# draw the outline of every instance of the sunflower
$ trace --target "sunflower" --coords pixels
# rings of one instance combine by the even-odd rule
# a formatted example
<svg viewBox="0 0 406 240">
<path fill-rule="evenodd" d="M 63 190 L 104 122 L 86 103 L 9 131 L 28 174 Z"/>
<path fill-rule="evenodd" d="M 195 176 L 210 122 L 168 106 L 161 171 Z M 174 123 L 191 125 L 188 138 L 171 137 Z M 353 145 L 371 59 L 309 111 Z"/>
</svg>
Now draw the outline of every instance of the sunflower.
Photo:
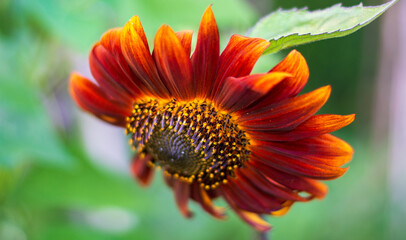
<svg viewBox="0 0 406 240">
<path fill-rule="evenodd" d="M 149 185 L 156 169 L 161 169 L 166 183 L 173 189 L 176 203 L 184 216 L 191 217 L 192 213 L 188 207 L 189 199 L 195 200 L 207 213 L 218 219 L 225 218 L 225 209 L 213 205 L 213 199 L 223 198 L 239 217 L 259 231 L 267 231 L 271 226 L 260 217 L 264 214 L 277 215 L 285 214 L 294 202 L 305 202 L 315 198 L 324 198 L 328 188 L 318 180 L 330 180 L 341 176 L 347 169 L 340 167 L 351 159 L 353 150 L 345 141 L 328 134 L 351 123 L 355 115 L 314 115 L 328 99 L 331 89 L 329 85 L 302 95 L 298 95 L 305 85 L 309 75 L 307 64 L 302 55 L 293 49 L 283 60 L 268 72 L 250 75 L 251 69 L 270 43 L 263 39 L 233 35 L 220 55 L 218 29 L 212 10 L 209 6 L 202 17 L 198 33 L 196 48 L 191 55 L 192 31 L 174 32 L 167 24 L 160 27 L 155 37 L 152 55 L 140 19 L 135 15 L 124 27 L 108 30 L 93 47 L 89 59 L 90 68 L 95 81 L 91 81 L 74 72 L 70 77 L 70 94 L 81 108 L 108 123 L 123 127 L 135 152 L 131 165 L 132 172 L 142 185 Z"/>
</svg>

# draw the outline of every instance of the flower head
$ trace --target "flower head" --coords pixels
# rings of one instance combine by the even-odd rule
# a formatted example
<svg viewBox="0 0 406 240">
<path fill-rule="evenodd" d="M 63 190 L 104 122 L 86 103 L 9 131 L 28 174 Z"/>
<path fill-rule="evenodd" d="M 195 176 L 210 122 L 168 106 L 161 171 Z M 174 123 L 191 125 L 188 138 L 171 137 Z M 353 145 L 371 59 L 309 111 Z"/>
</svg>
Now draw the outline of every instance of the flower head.
<svg viewBox="0 0 406 240">
<path fill-rule="evenodd" d="M 255 63 L 269 43 L 263 39 L 233 35 L 224 50 L 220 55 L 218 28 L 210 6 L 204 14 L 199 29 L 195 51 L 191 54 L 192 31 L 174 32 L 168 25 L 163 25 L 156 34 L 152 54 L 141 24 L 137 16 L 132 18 L 123 28 L 108 30 L 91 50 L 89 61 L 95 83 L 75 73 L 71 75 L 70 88 L 71 95 L 79 106 L 102 120 L 124 128 L 136 153 L 132 163 L 132 171 L 141 184 L 148 185 L 156 168 L 162 168 L 166 182 L 173 189 L 176 201 L 181 213 L 187 217 L 192 215 L 187 203 L 191 199 L 216 218 L 225 218 L 224 209 L 214 206 L 212 200 L 221 196 L 242 219 L 260 231 L 267 231 L 270 225 L 259 217 L 263 214 L 279 215 L 285 213 L 294 202 L 303 202 L 324 197 L 327 187 L 317 180 L 327 180 L 339 177 L 347 170 L 340 167 L 351 159 L 353 150 L 347 143 L 329 134 L 353 122 L 354 115 L 314 115 L 326 102 L 332 89 L 328 86 L 297 96 L 307 82 L 309 71 L 305 60 L 301 54 L 294 50 L 282 61 L 267 73 L 249 75 Z"/>
</svg>

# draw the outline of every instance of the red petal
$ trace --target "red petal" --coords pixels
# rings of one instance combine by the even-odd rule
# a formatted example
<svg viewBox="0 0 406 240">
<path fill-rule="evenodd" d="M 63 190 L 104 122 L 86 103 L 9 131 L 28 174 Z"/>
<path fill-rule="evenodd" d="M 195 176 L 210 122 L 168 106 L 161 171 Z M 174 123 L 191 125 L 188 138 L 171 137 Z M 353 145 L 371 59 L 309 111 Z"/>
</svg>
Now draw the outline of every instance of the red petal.
<svg viewBox="0 0 406 240">
<path fill-rule="evenodd" d="M 272 130 L 290 130 L 296 127 L 316 113 L 324 104 L 327 100 L 331 91 L 331 86 L 326 86 L 313 91 L 309 93 L 274 104 L 260 109 L 242 114 L 240 115 L 238 120 L 243 127 L 247 130 L 265 130 L 269 131 Z"/>
<path fill-rule="evenodd" d="M 155 46 L 153 55 L 163 81 L 172 96 L 179 100 L 185 100 L 193 98 L 195 94 L 195 90 L 193 86 L 193 76 L 192 67 L 190 59 L 186 53 L 184 48 L 176 35 L 169 26 L 163 25 L 158 31 L 155 38 Z"/>
<path fill-rule="evenodd" d="M 131 105 L 130 105 L 110 99 L 108 95 L 97 86 L 89 80 L 75 73 L 73 73 L 70 78 L 70 85 L 69 89 L 71 94 L 73 98 L 80 107 L 85 110 L 93 114 L 97 117 L 109 123 L 120 126 L 126 126 L 126 117 L 131 115 Z"/>
<path fill-rule="evenodd" d="M 190 184 L 179 180 L 175 180 L 174 182 L 174 186 L 173 186 L 176 204 L 177 204 L 180 211 L 186 218 L 190 218 L 193 214 L 188 207 L 188 202 L 190 195 Z"/>
<path fill-rule="evenodd" d="M 150 155 L 139 154 L 133 158 L 132 165 L 131 164 L 133 174 L 142 186 L 149 186 L 152 181 L 154 174 L 154 168 L 148 166 L 148 162 L 152 159 Z"/>
<path fill-rule="evenodd" d="M 314 161 L 304 158 L 300 156 L 293 156 L 279 152 L 273 151 L 272 147 L 267 146 L 262 143 L 258 143 L 259 145 L 252 147 L 252 155 L 251 157 L 253 161 L 258 161 L 280 170 L 282 171 L 300 176 L 316 179 L 324 179 L 322 180 L 333 179 L 339 177 L 345 173 L 347 169 L 329 165 L 322 161 Z"/>
<path fill-rule="evenodd" d="M 194 74 L 196 85 L 197 96 L 205 98 L 210 92 L 213 87 L 218 65 L 219 57 L 219 35 L 217 26 L 215 18 L 210 5 L 206 10 L 202 18 L 199 29 L 196 47 L 192 57 L 192 62 Z"/>
<path fill-rule="evenodd" d="M 288 142 L 258 142 L 258 144 L 263 144 L 272 151 L 278 153 L 286 155 L 292 157 L 297 157 L 307 162 L 311 163 L 320 164 L 324 164 L 336 167 L 341 166 L 351 160 L 353 154 L 353 150 L 349 144 L 339 138 L 329 134 L 325 134 L 316 137 L 294 141 Z"/>
<path fill-rule="evenodd" d="M 150 53 L 148 45 L 143 28 L 137 16 L 135 16 L 125 25 L 122 31 L 120 38 L 122 51 L 124 56 L 134 73 L 137 77 L 149 90 L 152 93 L 157 97 L 166 98 L 170 97 L 169 93 L 159 76 L 155 63 Z"/>
<path fill-rule="evenodd" d="M 249 133 L 252 138 L 257 140 L 268 141 L 292 141 L 307 138 L 313 137 L 321 135 L 335 131 L 350 124 L 354 120 L 355 116 L 354 114 L 345 116 L 337 115 L 325 114 L 327 115 L 319 115 L 313 116 L 307 120 L 291 131 L 281 132 L 249 131 Z"/>
<path fill-rule="evenodd" d="M 187 56 L 190 56 L 191 50 L 191 43 L 192 39 L 193 31 L 189 30 L 183 30 L 185 31 L 176 32 L 176 36 L 177 36 L 180 42 L 184 49 Z"/>
<path fill-rule="evenodd" d="M 121 70 L 121 68 L 116 61 L 113 55 L 109 52 L 101 45 L 98 42 L 93 48 L 90 54 L 89 59 L 89 63 L 92 74 L 102 89 L 108 94 L 115 99 L 122 99 L 127 102 L 131 103 L 133 99 L 140 95 L 140 91 L 132 82 L 128 80 L 126 76 Z"/>
<path fill-rule="evenodd" d="M 280 171 L 266 164 L 259 162 L 253 161 L 249 163 L 254 166 L 266 176 L 269 180 L 274 181 L 290 189 L 294 190 L 303 191 L 309 193 L 313 197 L 322 198 L 326 195 L 327 191 L 327 186 L 321 182 L 306 178 L 294 175 Z"/>
<path fill-rule="evenodd" d="M 290 75 L 285 73 L 281 73 L 273 72 L 275 73 L 261 74 L 256 74 L 238 78 L 231 77 L 227 77 L 220 91 L 215 97 L 215 101 L 220 108 L 233 112 L 243 109 L 260 98 L 281 81 L 290 76 Z"/>
<path fill-rule="evenodd" d="M 242 179 L 233 180 L 229 179 L 228 183 L 222 186 L 222 190 L 225 196 L 227 196 L 226 200 L 235 204 L 238 208 L 246 210 L 251 212 L 262 213 L 268 213 L 275 210 L 282 208 L 281 203 L 284 201 L 278 201 L 277 199 L 268 196 L 257 190 L 250 185 Z"/>
<path fill-rule="evenodd" d="M 271 195 L 277 198 L 286 200 L 297 201 L 307 201 L 311 199 L 302 197 L 298 194 L 290 189 L 283 186 L 267 179 L 261 172 L 254 167 L 247 166 L 246 168 L 240 170 L 238 175 L 246 181 L 249 182 L 259 190 L 263 192 Z"/>
<path fill-rule="evenodd" d="M 225 199 L 233 210 L 236 212 L 239 217 L 247 223 L 249 224 L 257 230 L 262 232 L 271 230 L 271 226 L 265 221 L 257 214 L 250 211 L 246 211 L 238 207 L 233 198 L 223 192 L 223 195 Z"/>
<path fill-rule="evenodd" d="M 193 199 L 197 201 L 206 212 L 210 214 L 214 217 L 218 219 L 225 219 L 225 213 L 224 208 L 214 206 L 212 201 L 211 198 L 206 191 L 197 184 L 192 185 L 192 193 Z"/>
<path fill-rule="evenodd" d="M 119 66 L 122 73 L 115 80 L 121 83 L 121 85 L 129 90 L 134 96 L 138 96 L 136 93 L 140 92 L 144 94 L 152 94 L 151 92 L 135 74 L 132 70 L 124 56 L 122 52 L 121 43 L 120 36 L 121 38 L 122 28 L 116 28 L 110 30 L 103 34 L 102 39 L 101 37 L 100 43 L 110 54 L 114 56 Z M 119 72 L 121 71 L 115 70 Z"/>
<path fill-rule="evenodd" d="M 265 207 L 266 211 L 263 213 L 268 213 L 272 211 L 276 211 L 281 209 L 282 207 L 281 203 L 282 204 L 285 200 L 286 199 L 281 199 L 274 197 L 276 196 L 271 195 L 266 192 L 262 191 L 254 186 L 251 181 L 250 181 L 245 178 L 240 178 L 236 177 L 238 178 L 234 181 L 237 187 L 239 187 L 238 191 L 241 193 L 244 193 L 254 197 L 256 203 L 261 205 Z"/>
<path fill-rule="evenodd" d="M 225 49 L 222 53 L 219 60 L 219 64 L 217 72 L 217 76 L 215 82 L 215 86 L 212 92 L 211 96 L 212 98 L 216 95 L 223 83 L 227 77 L 239 77 L 247 75 L 250 73 L 256 62 L 263 52 L 269 45 L 269 42 L 263 39 L 257 38 L 250 38 L 239 35 L 233 35 Z"/>
</svg>

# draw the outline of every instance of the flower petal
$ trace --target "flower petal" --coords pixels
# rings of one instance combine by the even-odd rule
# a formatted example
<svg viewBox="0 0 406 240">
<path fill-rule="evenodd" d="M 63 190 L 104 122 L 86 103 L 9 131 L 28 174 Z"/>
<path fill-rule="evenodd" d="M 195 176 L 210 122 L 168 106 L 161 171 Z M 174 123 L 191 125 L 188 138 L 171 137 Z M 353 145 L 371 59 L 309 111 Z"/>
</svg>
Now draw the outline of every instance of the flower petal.
<svg viewBox="0 0 406 240">
<path fill-rule="evenodd" d="M 256 104 L 255 109 L 257 109 L 271 104 L 288 98 L 296 96 L 304 87 L 306 85 L 309 75 L 309 70 L 306 61 L 302 55 L 298 51 L 292 50 L 284 60 L 283 60 L 269 72 L 284 72 L 292 74 L 292 78 L 282 82 L 272 89 L 273 90 Z"/>
<path fill-rule="evenodd" d="M 239 35 L 233 35 L 225 49 L 222 53 L 219 60 L 219 64 L 217 72 L 217 76 L 215 81 L 215 85 L 212 92 L 211 97 L 212 98 L 217 95 L 217 93 L 227 77 L 239 77 L 247 75 L 250 73 L 256 62 L 263 52 L 269 45 L 269 42 L 263 39 L 257 38 L 252 38 L 246 37 Z"/>
<path fill-rule="evenodd" d="M 344 116 L 338 115 L 324 114 L 326 115 L 318 115 L 310 117 L 310 118 L 291 131 L 276 131 L 272 132 L 266 131 L 249 131 L 250 137 L 256 140 L 269 141 L 292 141 L 307 138 L 313 137 L 321 135 L 335 131 L 350 124 L 354 120 L 355 116 L 354 114 Z"/>
<path fill-rule="evenodd" d="M 174 186 L 173 186 L 176 204 L 177 204 L 180 211 L 186 218 L 189 218 L 193 216 L 193 214 L 189 208 L 188 207 L 188 202 L 190 195 L 190 184 L 179 180 L 175 180 L 173 183 Z"/>
<path fill-rule="evenodd" d="M 233 198 L 226 194 L 223 195 L 223 196 L 230 206 L 237 214 L 242 220 L 249 224 L 257 230 L 263 232 L 268 231 L 272 228 L 271 227 L 268 223 L 261 218 L 259 214 L 249 211 L 244 210 L 239 208 L 235 202 Z"/>
<path fill-rule="evenodd" d="M 135 75 L 124 56 L 122 52 L 120 36 L 121 38 L 122 28 L 116 28 L 110 30 L 103 34 L 100 41 L 100 45 L 104 47 L 115 59 L 119 67 L 117 69 L 113 69 L 120 74 L 114 79 L 118 82 L 135 96 L 137 96 L 137 93 L 140 92 L 144 94 L 151 94 L 150 90 L 146 87 L 140 79 Z"/>
<path fill-rule="evenodd" d="M 214 15 L 210 5 L 206 10 L 202 18 L 199 29 L 196 47 L 192 57 L 192 62 L 196 86 L 197 96 L 205 98 L 210 92 L 214 85 L 215 78 L 219 59 L 219 36 L 218 29 Z"/>
<path fill-rule="evenodd" d="M 306 161 L 310 163 L 321 164 L 325 164 L 331 166 L 337 167 L 349 162 L 351 159 L 353 154 L 353 150 L 349 144 L 342 140 L 330 134 L 325 134 L 316 137 L 287 142 L 262 142 L 267 148 L 272 149 L 271 151 L 293 157 L 297 157 Z"/>
<path fill-rule="evenodd" d="M 210 214 L 214 217 L 218 219 L 225 219 L 225 209 L 223 208 L 214 206 L 210 196 L 208 194 L 205 190 L 196 183 L 192 185 L 192 196 L 194 200 L 198 202 L 205 211 Z"/>
<path fill-rule="evenodd" d="M 141 94 L 140 90 L 136 87 L 134 83 L 128 80 L 126 76 L 121 70 L 113 55 L 109 52 L 101 45 L 98 43 L 94 45 L 94 46 L 90 54 L 89 59 L 89 63 L 92 74 L 96 80 L 100 87 L 104 91 L 114 99 L 122 99 L 127 102 L 131 103 L 132 99 L 136 98 Z"/>
<path fill-rule="evenodd" d="M 272 72 L 274 73 L 262 74 L 255 74 L 239 78 L 230 77 L 226 78 L 224 83 L 220 91 L 215 97 L 215 101 L 218 106 L 219 107 L 228 111 L 229 112 L 234 112 L 243 109 L 260 98 L 281 81 L 289 77 L 290 75 L 286 73 Z"/>
<path fill-rule="evenodd" d="M 243 127 L 247 130 L 264 130 L 269 131 L 278 129 L 279 130 L 290 130 L 296 127 L 316 113 L 324 104 L 327 100 L 331 91 L 331 86 L 326 86 L 306 94 L 293 98 L 284 100 L 284 101 L 268 106 L 262 108 L 251 112 L 247 112 L 239 116 L 238 120 Z"/>
<path fill-rule="evenodd" d="M 131 166 L 132 172 L 133 174 L 139 182 L 143 187 L 149 186 L 152 181 L 154 174 L 154 168 L 149 166 L 148 167 L 148 163 L 151 159 L 151 155 L 146 155 L 141 153 L 134 157 Z"/>
<path fill-rule="evenodd" d="M 240 208 L 251 212 L 262 213 L 268 213 L 272 211 L 278 210 L 282 208 L 281 204 L 284 200 L 277 199 L 272 196 L 267 195 L 262 192 L 257 190 L 250 184 L 242 179 L 238 179 L 236 180 L 232 179 L 228 179 L 228 183 L 222 186 L 222 191 Z M 227 202 L 229 200 L 226 198 Z"/>
<path fill-rule="evenodd" d="M 319 138 L 310 141 L 307 139 L 296 142 L 283 143 L 271 142 L 256 142 L 256 145 L 251 147 L 253 161 L 258 161 L 285 172 L 315 179 L 333 179 L 338 177 L 345 173 L 347 169 L 341 168 L 337 162 L 341 163 L 343 160 L 348 161 L 352 157 L 352 152 L 346 153 L 340 148 L 338 150 L 333 148 L 330 151 L 329 147 L 331 142 L 324 141 Z M 314 145 L 309 144 L 310 142 L 314 143 Z"/>
<path fill-rule="evenodd" d="M 280 171 L 268 165 L 261 162 L 253 161 L 249 164 L 255 167 L 260 171 L 270 180 L 274 181 L 290 189 L 309 193 L 311 197 L 315 197 L 321 199 L 326 195 L 327 191 L 327 187 L 325 184 L 318 181 L 303 177 L 298 176 Z"/>
<path fill-rule="evenodd" d="M 191 44 L 193 32 L 192 30 L 183 30 L 185 31 L 176 32 L 176 36 L 177 36 L 181 44 L 184 48 L 185 52 L 187 56 L 190 56 L 191 50 Z"/>
<path fill-rule="evenodd" d="M 115 125 L 122 126 L 126 126 L 126 117 L 131 114 L 131 106 L 121 102 L 113 100 L 103 91 L 97 86 L 89 80 L 75 73 L 73 73 L 70 78 L 70 84 L 69 89 L 71 95 L 78 105 L 83 109 L 93 114 L 102 120 Z"/>
<path fill-rule="evenodd" d="M 276 198 L 294 201 L 307 201 L 311 198 L 306 198 L 301 196 L 297 193 L 288 188 L 269 180 L 262 174 L 260 170 L 258 170 L 254 167 L 248 165 L 247 167 L 239 171 L 238 176 L 250 183 L 264 193 L 270 194 Z"/>
<path fill-rule="evenodd" d="M 168 90 L 163 83 L 160 78 L 154 61 L 151 55 L 145 35 L 144 31 L 140 22 L 138 16 L 135 16 L 125 25 L 121 33 L 120 39 L 122 51 L 124 56 L 134 73 L 141 82 L 148 88 L 150 93 L 153 93 L 156 97 L 163 98 L 169 98 L 170 96 Z"/>
<path fill-rule="evenodd" d="M 155 37 L 155 46 L 153 56 L 160 74 L 165 85 L 173 97 L 179 100 L 185 100 L 193 98 L 195 95 L 195 90 L 193 86 L 193 76 L 192 67 L 190 59 L 186 53 L 184 48 L 176 35 L 170 27 L 164 24 L 158 31 Z"/>
</svg>

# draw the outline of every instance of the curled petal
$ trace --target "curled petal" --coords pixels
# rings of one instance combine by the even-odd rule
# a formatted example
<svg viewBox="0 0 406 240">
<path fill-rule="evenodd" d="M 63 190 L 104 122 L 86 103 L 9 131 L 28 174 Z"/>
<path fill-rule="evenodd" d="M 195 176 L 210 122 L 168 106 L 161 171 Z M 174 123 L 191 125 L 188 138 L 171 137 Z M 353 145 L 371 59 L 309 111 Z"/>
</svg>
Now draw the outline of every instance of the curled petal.
<svg viewBox="0 0 406 240">
<path fill-rule="evenodd" d="M 196 90 L 193 87 L 193 76 L 192 67 L 190 59 L 186 53 L 184 48 L 176 35 L 169 26 L 163 25 L 158 31 L 155 38 L 155 46 L 153 55 L 163 81 L 165 85 L 170 92 L 172 96 L 179 100 L 185 100 L 193 98 Z"/>
<path fill-rule="evenodd" d="M 290 130 L 296 127 L 300 124 L 308 119 L 318 111 L 326 102 L 330 94 L 331 90 L 331 86 L 326 86 L 306 94 L 293 98 L 253 111 L 240 115 L 238 120 L 243 127 L 247 130 L 264 130 L 268 131 L 275 130 Z"/>
<path fill-rule="evenodd" d="M 250 135 L 253 139 L 265 141 L 293 141 L 302 139 L 309 138 L 321 135 L 335 131 L 350 124 L 354 120 L 355 116 L 354 114 L 344 116 L 338 115 L 324 114 L 326 115 L 319 115 L 313 116 L 298 126 L 294 129 L 290 131 L 250 131 Z"/>
<path fill-rule="evenodd" d="M 284 60 L 283 60 L 269 72 L 285 72 L 291 74 L 292 76 L 291 78 L 278 84 L 271 92 L 262 99 L 260 99 L 253 109 L 257 109 L 274 103 L 282 100 L 296 96 L 304 87 L 307 82 L 309 75 L 309 70 L 306 61 L 302 55 L 296 50 L 292 50 Z"/>
<path fill-rule="evenodd" d="M 258 231 L 262 232 L 266 232 L 270 230 L 271 230 L 271 225 L 268 223 L 257 214 L 255 213 L 249 212 L 236 208 L 234 208 L 234 210 L 240 218 L 253 227 Z"/>
<path fill-rule="evenodd" d="M 134 73 L 137 77 L 149 91 L 157 97 L 164 98 L 168 98 L 170 95 L 168 91 L 163 83 L 160 78 L 154 61 L 151 55 L 145 35 L 144 31 L 140 22 L 138 16 L 135 16 L 125 25 L 121 33 L 120 39 L 122 51 L 124 56 Z"/>
<path fill-rule="evenodd" d="M 256 74 L 239 78 L 230 77 L 226 78 L 222 87 L 218 94 L 215 97 L 215 101 L 220 108 L 233 112 L 243 109 L 248 106 L 267 93 L 271 89 L 280 82 L 290 76 L 290 75 L 286 73 L 272 72 L 274 73 L 262 74 Z"/>
<path fill-rule="evenodd" d="M 210 92 L 214 86 L 215 77 L 216 75 L 219 58 L 219 36 L 218 29 L 214 15 L 210 5 L 206 10 L 202 18 L 199 29 L 196 47 L 192 57 L 192 62 L 194 74 L 196 85 L 196 91 L 197 96 L 205 98 Z"/>
<path fill-rule="evenodd" d="M 190 184 L 179 180 L 174 180 L 173 185 L 173 187 L 175 198 L 176 203 L 181 213 L 187 218 L 193 217 L 193 213 L 191 211 L 188 207 L 188 202 L 190 195 L 190 188 L 191 188 Z"/>
<path fill-rule="evenodd" d="M 270 215 L 275 216 L 282 216 L 286 214 L 290 209 L 294 202 L 292 201 L 288 201 L 284 204 L 285 206 L 281 209 L 276 211 L 272 211 L 270 214 Z"/>
<path fill-rule="evenodd" d="M 115 125 L 122 126 L 126 126 L 126 117 L 131 114 L 131 105 L 130 105 L 110 99 L 108 95 L 97 86 L 89 80 L 75 73 L 73 73 L 70 78 L 70 84 L 69 89 L 71 95 L 78 105 L 83 109 L 93 114 L 102 120 Z"/>
<path fill-rule="evenodd" d="M 252 38 L 246 37 L 239 35 L 233 35 L 225 49 L 220 56 L 215 85 L 212 92 L 211 97 L 212 98 L 217 95 L 217 93 L 227 77 L 239 77 L 247 75 L 250 73 L 256 62 L 263 52 L 269 45 L 269 42 L 263 39 L 257 38 Z"/>
<path fill-rule="evenodd" d="M 149 186 L 152 181 L 154 174 L 154 168 L 148 165 L 148 163 L 151 159 L 151 155 L 139 154 L 138 155 L 134 157 L 132 163 L 131 167 L 132 171 L 133 174 L 142 186 Z"/>
</svg>

